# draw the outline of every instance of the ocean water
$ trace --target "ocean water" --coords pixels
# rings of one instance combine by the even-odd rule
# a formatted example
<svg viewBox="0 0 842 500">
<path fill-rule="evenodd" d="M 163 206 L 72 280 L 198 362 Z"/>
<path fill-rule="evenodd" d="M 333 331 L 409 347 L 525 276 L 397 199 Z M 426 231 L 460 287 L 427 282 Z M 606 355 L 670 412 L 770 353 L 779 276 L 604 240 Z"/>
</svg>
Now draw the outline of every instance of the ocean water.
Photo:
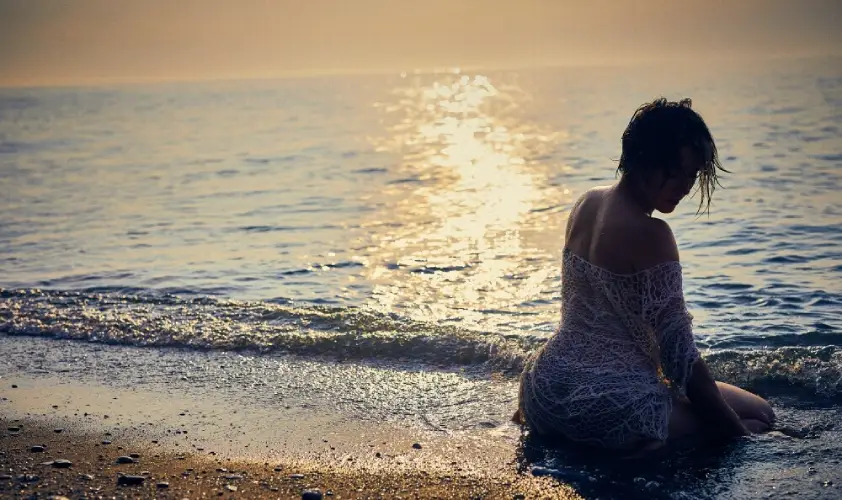
<svg viewBox="0 0 842 500">
<path fill-rule="evenodd" d="M 661 68 L 557 68 L 419 73 L 278 80 L 194 82 L 76 88 L 0 89 L 0 333 L 1 371 L 43 369 L 43 363 L 10 362 L 34 352 L 81 373 L 87 360 L 131 351 L 137 357 L 189 359 L 189 369 L 249 387 L 274 385 L 282 370 L 271 364 L 289 355 L 324 375 L 319 392 L 348 396 L 348 379 L 380 396 L 353 399 L 349 412 L 416 425 L 419 415 L 448 431 L 502 427 L 514 407 L 516 375 L 525 358 L 551 335 L 558 321 L 559 267 L 567 211 L 584 189 L 613 181 L 622 131 L 635 107 L 654 96 L 691 97 L 713 132 L 727 173 L 707 215 L 696 215 L 698 198 L 687 200 L 666 218 L 676 234 L 685 270 L 685 290 L 698 342 L 718 378 L 759 392 L 775 403 L 787 439 L 764 438 L 700 459 L 680 460 L 650 477 L 639 471 L 624 484 L 587 480 L 600 475 L 572 460 L 525 447 L 526 468 L 578 483 L 583 494 L 602 497 L 627 488 L 644 496 L 752 498 L 793 492 L 803 498 L 833 498 L 842 479 L 836 423 L 842 415 L 842 65 L 839 60 L 783 60 L 679 71 Z M 211 372 L 212 361 L 236 351 L 240 375 Z"/>
</svg>

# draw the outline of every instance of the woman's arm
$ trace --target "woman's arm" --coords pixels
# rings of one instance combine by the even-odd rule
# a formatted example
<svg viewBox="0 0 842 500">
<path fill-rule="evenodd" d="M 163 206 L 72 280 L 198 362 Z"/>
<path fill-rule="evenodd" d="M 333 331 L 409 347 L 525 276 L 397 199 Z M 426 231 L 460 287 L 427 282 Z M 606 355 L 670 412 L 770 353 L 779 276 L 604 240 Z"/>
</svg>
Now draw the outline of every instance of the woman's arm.
<svg viewBox="0 0 842 500">
<path fill-rule="evenodd" d="M 712 428 L 726 436 L 741 436 L 750 434 L 738 416 L 725 400 L 719 390 L 706 364 L 699 354 L 692 335 L 692 318 L 686 309 L 683 296 L 683 285 L 680 272 L 660 282 L 664 288 L 655 292 L 659 305 L 651 319 L 656 330 L 660 351 L 661 365 L 666 374 L 688 398 L 699 417 Z M 652 231 L 648 234 L 649 242 L 649 258 L 658 261 L 679 261 L 679 256 L 674 236 L 666 223 L 653 218 Z"/>
<path fill-rule="evenodd" d="M 686 388 L 686 394 L 698 416 L 710 427 L 727 436 L 744 436 L 750 434 L 738 416 L 725 400 L 715 382 L 704 360 L 700 356 L 694 364 Z"/>
</svg>

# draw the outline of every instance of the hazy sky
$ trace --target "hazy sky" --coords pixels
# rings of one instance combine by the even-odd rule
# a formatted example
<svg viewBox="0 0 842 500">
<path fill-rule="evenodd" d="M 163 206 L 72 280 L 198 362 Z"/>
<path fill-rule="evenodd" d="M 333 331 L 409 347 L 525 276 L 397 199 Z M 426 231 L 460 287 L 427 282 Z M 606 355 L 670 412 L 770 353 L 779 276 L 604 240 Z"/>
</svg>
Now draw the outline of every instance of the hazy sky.
<svg viewBox="0 0 842 500">
<path fill-rule="evenodd" d="M 0 85 L 60 83 L 107 80 L 269 76 L 300 72 L 380 69 L 401 70 L 438 67 L 600 63 L 683 56 L 839 53 L 842 49 L 842 0 L 336 0 L 0 0 Z"/>
</svg>

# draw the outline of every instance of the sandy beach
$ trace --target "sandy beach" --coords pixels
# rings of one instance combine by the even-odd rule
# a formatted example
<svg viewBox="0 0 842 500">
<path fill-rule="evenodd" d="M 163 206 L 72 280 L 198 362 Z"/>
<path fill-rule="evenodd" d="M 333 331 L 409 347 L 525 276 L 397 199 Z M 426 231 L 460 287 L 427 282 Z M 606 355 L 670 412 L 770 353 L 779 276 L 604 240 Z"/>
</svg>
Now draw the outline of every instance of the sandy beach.
<svg viewBox="0 0 842 500">
<path fill-rule="evenodd" d="M 151 391 L 119 389 L 25 376 L 2 379 L 3 431 L 0 440 L 0 493 L 7 498 L 201 498 L 218 496 L 252 498 L 579 498 L 572 490 L 554 481 L 516 473 L 515 450 L 497 442 L 436 435 L 368 424 L 355 426 L 345 422 L 341 429 L 327 419 L 298 412 L 268 421 L 263 414 L 221 406 L 220 401 L 179 397 Z M 224 412 L 232 418 L 219 420 Z"/>
</svg>

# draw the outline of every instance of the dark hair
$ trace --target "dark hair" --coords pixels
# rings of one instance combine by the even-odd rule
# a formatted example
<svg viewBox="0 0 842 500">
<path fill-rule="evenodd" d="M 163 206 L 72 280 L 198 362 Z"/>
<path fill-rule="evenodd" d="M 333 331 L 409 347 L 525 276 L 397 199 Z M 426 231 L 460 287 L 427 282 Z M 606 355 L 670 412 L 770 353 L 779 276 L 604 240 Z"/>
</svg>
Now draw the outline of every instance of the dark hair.
<svg viewBox="0 0 842 500">
<path fill-rule="evenodd" d="M 669 101 L 664 98 L 658 98 L 639 107 L 633 115 L 622 136 L 622 154 L 616 172 L 633 177 L 647 177 L 658 170 L 663 171 L 668 175 L 681 165 L 682 151 L 686 147 L 703 165 L 698 174 L 698 191 L 702 192 L 698 213 L 708 211 L 714 189 L 718 185 L 717 170 L 727 171 L 720 164 L 714 139 L 701 116 L 692 109 L 692 101 L 688 98 L 677 101 Z"/>
</svg>

